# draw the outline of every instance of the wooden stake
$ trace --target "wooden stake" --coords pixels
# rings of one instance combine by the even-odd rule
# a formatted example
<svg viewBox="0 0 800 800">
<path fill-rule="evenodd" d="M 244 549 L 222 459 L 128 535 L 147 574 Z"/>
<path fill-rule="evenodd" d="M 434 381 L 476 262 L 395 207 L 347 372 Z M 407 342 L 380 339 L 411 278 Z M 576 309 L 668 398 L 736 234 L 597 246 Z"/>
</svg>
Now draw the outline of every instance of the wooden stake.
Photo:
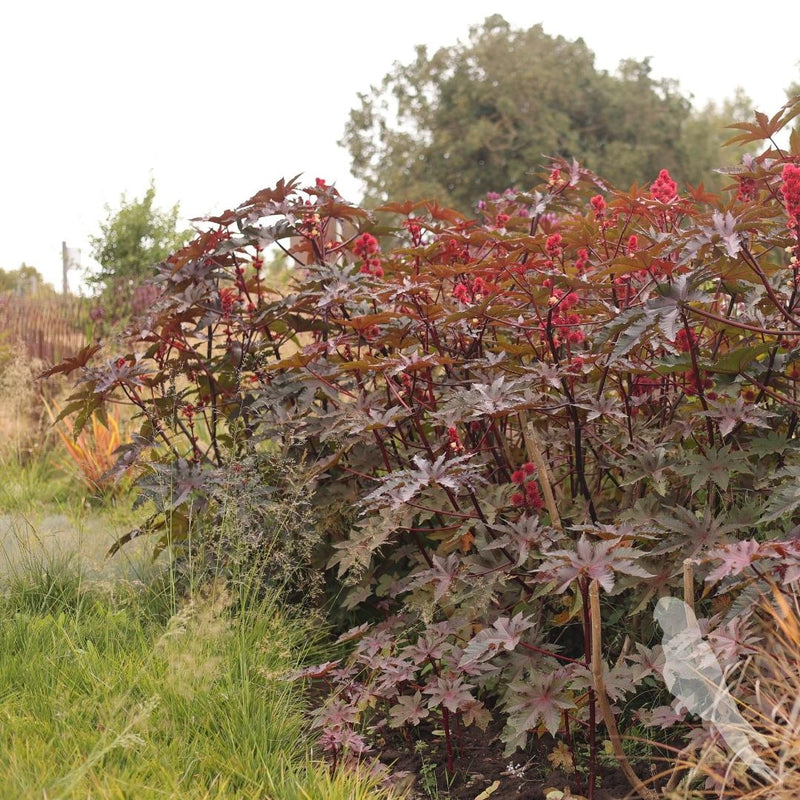
<svg viewBox="0 0 800 800">
<path fill-rule="evenodd" d="M 543 455 L 543 448 L 532 422 L 528 423 L 523 430 L 523 436 L 527 453 L 529 458 L 537 468 L 537 475 L 543 491 L 545 504 L 550 515 L 552 527 L 563 533 L 564 529 L 559 515 L 553 490 L 553 479 L 549 467 Z"/>
<path fill-rule="evenodd" d="M 683 563 L 683 587 L 684 601 L 691 609 L 694 614 L 695 611 L 694 581 L 693 566 L 691 559 L 685 559 Z"/>
<path fill-rule="evenodd" d="M 605 687 L 602 671 L 602 632 L 600 606 L 599 585 L 594 579 L 589 587 L 591 619 L 591 668 L 594 684 L 597 703 L 605 724 L 617 759 L 623 772 L 634 790 L 645 800 L 657 800 L 657 794 L 648 788 L 634 772 L 629 762 L 622 746 L 621 740 Z"/>
</svg>

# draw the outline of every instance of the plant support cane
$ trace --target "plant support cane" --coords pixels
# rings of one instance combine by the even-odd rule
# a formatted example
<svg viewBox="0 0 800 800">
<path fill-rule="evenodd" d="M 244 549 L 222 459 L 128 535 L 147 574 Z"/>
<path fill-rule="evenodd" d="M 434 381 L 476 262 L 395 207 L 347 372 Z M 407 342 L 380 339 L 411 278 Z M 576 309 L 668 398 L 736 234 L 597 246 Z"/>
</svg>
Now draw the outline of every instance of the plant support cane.
<svg viewBox="0 0 800 800">
<path fill-rule="evenodd" d="M 602 637 L 599 590 L 599 584 L 593 579 L 589 588 L 591 617 L 592 650 L 591 667 L 598 705 L 617 759 L 620 766 L 631 786 L 644 800 L 657 800 L 657 794 L 648 788 L 634 772 L 624 752 L 619 734 L 603 680 L 601 655 L 602 651 Z"/>
<path fill-rule="evenodd" d="M 553 482 L 549 467 L 544 457 L 542 445 L 532 423 L 529 422 L 523 429 L 523 436 L 528 456 L 536 466 L 544 497 L 544 501 L 551 518 L 551 525 L 557 530 L 563 532 L 563 527 L 557 507 L 553 491 Z"/>
</svg>

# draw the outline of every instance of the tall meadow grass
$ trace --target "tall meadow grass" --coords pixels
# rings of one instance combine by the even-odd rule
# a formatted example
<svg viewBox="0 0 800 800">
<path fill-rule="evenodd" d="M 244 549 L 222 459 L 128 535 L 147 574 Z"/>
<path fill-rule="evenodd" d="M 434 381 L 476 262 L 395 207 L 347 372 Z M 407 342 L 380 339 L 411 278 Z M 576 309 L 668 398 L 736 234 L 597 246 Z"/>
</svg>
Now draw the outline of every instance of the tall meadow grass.
<svg viewBox="0 0 800 800">
<path fill-rule="evenodd" d="M 255 598 L 244 586 L 232 591 L 222 582 L 211 583 L 177 599 L 167 571 L 146 583 L 119 580 L 105 585 L 87 581 L 75 560 L 33 561 L 5 576 L 0 604 L 0 798 L 246 798 L 359 800 L 381 796 L 373 782 L 348 774 L 331 775 L 309 757 L 302 719 L 302 700 L 282 675 L 294 667 L 313 645 L 307 624 L 288 618 L 273 598 Z"/>
</svg>

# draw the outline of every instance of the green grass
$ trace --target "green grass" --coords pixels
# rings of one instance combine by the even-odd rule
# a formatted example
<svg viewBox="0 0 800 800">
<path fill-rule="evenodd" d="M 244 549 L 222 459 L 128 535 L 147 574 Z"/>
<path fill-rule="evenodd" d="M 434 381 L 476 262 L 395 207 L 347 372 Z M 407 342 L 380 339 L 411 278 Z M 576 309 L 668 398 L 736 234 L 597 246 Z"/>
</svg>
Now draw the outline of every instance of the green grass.
<svg viewBox="0 0 800 800">
<path fill-rule="evenodd" d="M 178 601 L 167 580 L 86 582 L 75 559 L 39 557 L 14 566 L 0 581 L 0 798 L 24 798 L 253 798 L 277 800 L 363 800 L 380 796 L 371 783 L 343 775 L 331 777 L 323 767 L 309 760 L 302 718 L 302 702 L 294 687 L 279 678 L 295 664 L 313 638 L 306 623 L 287 619 L 272 600 L 252 601 L 245 595 L 233 597 L 216 585 L 194 593 L 192 601 Z"/>
<path fill-rule="evenodd" d="M 58 467 L 50 450 L 33 454 L 22 464 L 15 453 L 0 452 L 0 469 L 3 475 L 3 480 L 0 484 L 0 508 L 4 512 L 19 512 L 26 513 L 45 506 L 55 507 L 74 506 L 83 500 L 83 494 L 77 481 Z"/>
<path fill-rule="evenodd" d="M 258 800 L 368 800 L 385 797 L 367 777 L 330 773 L 321 762 L 312 760 L 299 687 L 281 678 L 304 658 L 325 661 L 309 621 L 294 619 L 272 599 L 253 599 L 242 586 L 233 594 L 213 583 L 184 592 L 166 565 L 166 554 L 154 565 L 150 557 L 153 541 L 140 539 L 106 560 L 110 545 L 139 522 L 128 495 L 86 502 L 78 485 L 53 466 L 51 453 L 21 464 L 16 458 L 1 459 L 5 478 L 0 490 L 0 799 L 11 800 L 193 798 L 238 798 Z"/>
</svg>

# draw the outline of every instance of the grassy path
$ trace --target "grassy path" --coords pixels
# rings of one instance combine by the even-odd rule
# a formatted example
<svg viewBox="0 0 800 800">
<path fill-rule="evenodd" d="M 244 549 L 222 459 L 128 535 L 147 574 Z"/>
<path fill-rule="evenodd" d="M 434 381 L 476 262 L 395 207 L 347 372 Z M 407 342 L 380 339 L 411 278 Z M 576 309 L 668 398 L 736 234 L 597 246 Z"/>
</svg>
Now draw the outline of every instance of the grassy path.
<svg viewBox="0 0 800 800">
<path fill-rule="evenodd" d="M 0 518 L 0 664 L 0 796 L 5 800 L 20 798 L 250 798 L 264 800 L 364 800 L 380 796 L 369 784 L 344 775 L 334 778 L 308 759 L 302 728 L 301 702 L 293 687 L 279 678 L 296 664 L 310 638 L 307 624 L 289 621 L 271 601 L 254 602 L 214 585 L 199 589 L 190 600 L 176 598 L 168 580 L 151 576 L 143 582 L 121 574 L 101 574 L 87 580 L 87 552 L 70 561 L 67 548 L 47 548 L 47 531 L 36 531 L 37 548 L 24 545 L 17 516 Z M 134 569 L 131 561 L 120 573 Z"/>
</svg>

